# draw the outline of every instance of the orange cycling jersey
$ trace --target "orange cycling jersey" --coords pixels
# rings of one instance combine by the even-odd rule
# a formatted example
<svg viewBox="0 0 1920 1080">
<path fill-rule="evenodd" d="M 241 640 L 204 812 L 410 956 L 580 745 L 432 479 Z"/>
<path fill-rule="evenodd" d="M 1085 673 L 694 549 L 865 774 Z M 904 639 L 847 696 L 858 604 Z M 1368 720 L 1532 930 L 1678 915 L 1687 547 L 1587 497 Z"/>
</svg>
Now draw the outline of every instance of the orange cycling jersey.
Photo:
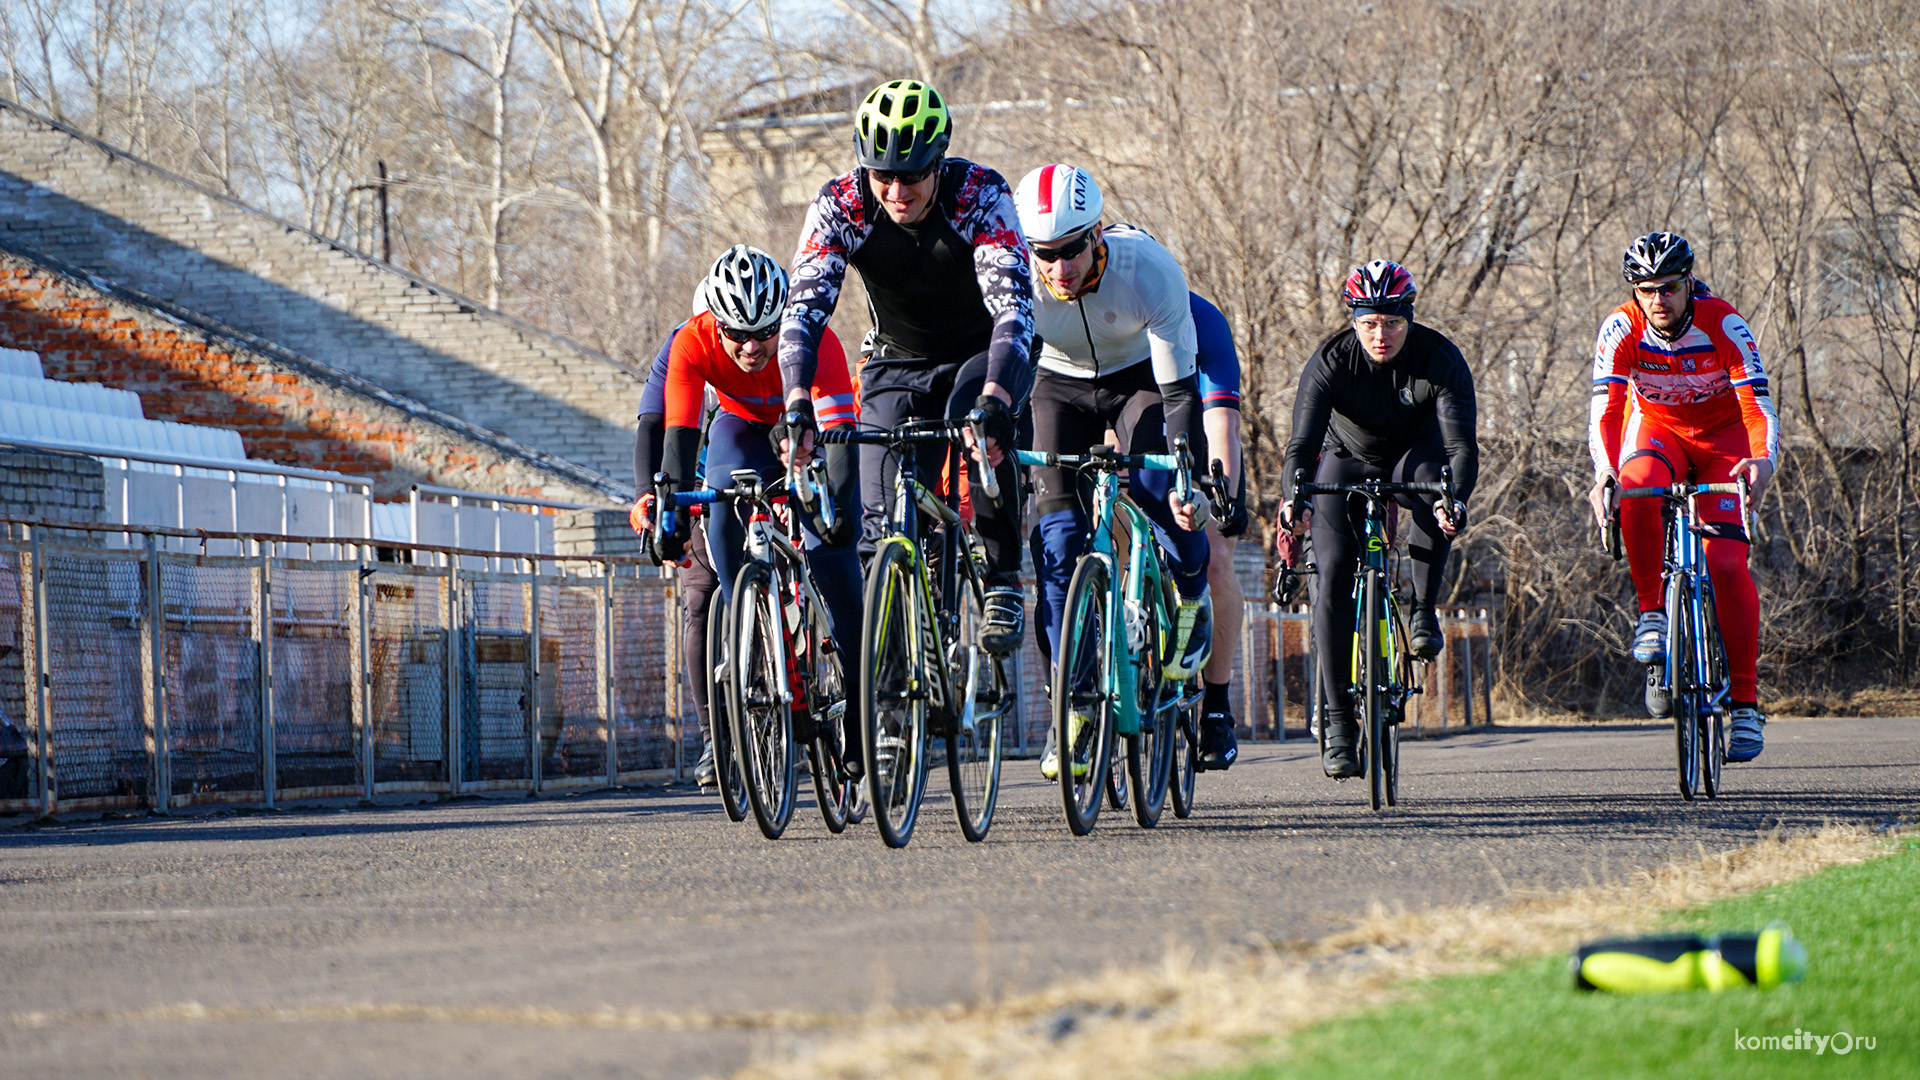
<svg viewBox="0 0 1920 1080">
<path fill-rule="evenodd" d="M 1623 436 L 1629 415 L 1644 417 L 1684 440 L 1702 444 L 1715 432 L 1734 424 L 1744 424 L 1749 457 L 1774 459 L 1780 430 L 1754 336 L 1739 313 L 1696 283 L 1691 324 L 1676 340 L 1668 341 L 1652 329 L 1638 303 L 1630 298 L 1609 316 L 1600 329 L 1594 361 L 1589 443 L 1597 476 L 1619 465 Z"/>
<path fill-rule="evenodd" d="M 665 427 L 699 427 L 703 419 L 703 401 L 706 387 L 713 387 L 720 407 L 746 421 L 771 426 L 779 421 L 784 400 L 783 385 L 777 363 L 771 360 L 757 372 L 746 372 L 725 351 L 714 315 L 705 311 L 689 320 L 672 340 L 665 386 Z M 850 424 L 857 420 L 857 408 L 842 345 L 830 329 L 824 331 L 818 354 L 820 358 L 812 390 L 818 424 L 828 427 Z"/>
</svg>

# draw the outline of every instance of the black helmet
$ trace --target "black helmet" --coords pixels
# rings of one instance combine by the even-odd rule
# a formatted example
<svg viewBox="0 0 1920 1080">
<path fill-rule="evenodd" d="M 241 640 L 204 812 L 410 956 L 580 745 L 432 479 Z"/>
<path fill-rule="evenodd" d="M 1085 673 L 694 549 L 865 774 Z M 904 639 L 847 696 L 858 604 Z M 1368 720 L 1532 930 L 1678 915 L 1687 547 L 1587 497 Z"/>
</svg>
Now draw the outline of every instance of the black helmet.
<svg viewBox="0 0 1920 1080">
<path fill-rule="evenodd" d="M 1623 260 L 1623 277 L 1630 284 L 1659 277 L 1691 275 L 1694 265 L 1694 255 L 1688 242 L 1677 234 L 1666 232 L 1652 232 L 1633 241 L 1626 249 Z"/>
</svg>

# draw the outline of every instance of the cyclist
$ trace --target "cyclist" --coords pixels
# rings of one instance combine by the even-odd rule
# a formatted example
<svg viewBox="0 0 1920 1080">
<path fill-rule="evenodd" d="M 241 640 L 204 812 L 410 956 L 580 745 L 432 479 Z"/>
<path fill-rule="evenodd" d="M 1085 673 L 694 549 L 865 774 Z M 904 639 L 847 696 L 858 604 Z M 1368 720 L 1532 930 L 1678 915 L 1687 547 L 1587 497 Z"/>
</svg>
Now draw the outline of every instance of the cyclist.
<svg viewBox="0 0 1920 1080">
<path fill-rule="evenodd" d="M 1208 522 L 1209 558 L 1207 576 L 1214 609 L 1211 655 L 1203 668 L 1202 745 L 1197 767 L 1203 770 L 1226 770 L 1237 758 L 1237 740 L 1228 690 L 1243 622 L 1244 596 L 1234 565 L 1235 540 L 1249 527 L 1240 436 L 1239 365 L 1228 320 L 1211 302 L 1195 293 L 1189 303 L 1197 334 L 1197 371 L 1203 423 L 1211 456 L 1223 466 L 1226 489 L 1216 494 L 1224 503 L 1218 520 Z"/>
<path fill-rule="evenodd" d="M 690 320 L 672 338 L 664 391 L 663 471 L 677 492 L 692 489 L 700 450 L 703 401 L 710 386 L 719 406 L 706 426 L 705 481 L 708 488 L 725 489 L 735 469 L 751 468 L 770 481 L 785 474 L 773 440 L 783 397 L 774 341 L 789 291 L 788 272 L 765 251 L 738 244 L 717 258 L 704 284 L 709 311 Z M 830 494 L 839 513 L 831 531 L 824 527 L 817 504 L 805 517 L 809 568 L 828 607 L 833 637 L 845 656 L 859 639 L 860 572 L 853 542 L 859 509 L 851 456 L 843 446 L 825 448 Z M 858 417 L 844 353 L 837 338 L 828 330 L 822 337 L 817 375 L 808 402 L 827 426 L 851 425 Z M 746 540 L 741 522 L 729 510 L 719 509 L 705 517 L 708 554 L 722 604 L 729 602 Z M 675 533 L 662 538 L 662 558 L 677 559 L 684 555 L 691 515 L 678 514 Z M 849 742 L 859 738 L 850 726 Z"/>
<path fill-rule="evenodd" d="M 653 528 L 654 498 L 652 479 L 660 470 L 665 421 L 665 385 L 672 342 L 685 323 L 671 329 L 651 365 L 638 410 L 633 464 L 637 499 L 628 516 L 634 532 L 649 535 Z M 679 594 L 682 622 L 682 661 L 685 672 L 701 673 L 705 665 L 707 624 L 711 599 L 717 584 L 707 552 L 704 523 L 695 523 L 679 568 Z M 694 767 L 694 780 L 700 788 L 717 786 L 707 699 L 707 680 L 697 675 L 691 679 L 692 696 L 704 745 Z M 695 295 L 695 313 L 706 311 L 704 277 Z M 708 412 L 715 407 L 710 393 L 704 405 Z"/>
<path fill-rule="evenodd" d="M 1411 512 L 1414 601 L 1409 620 L 1409 650 L 1417 657 L 1436 657 L 1445 644 L 1434 608 L 1452 539 L 1465 524 L 1465 506 L 1477 479 L 1476 403 L 1472 375 L 1457 347 L 1438 331 L 1412 320 L 1417 286 L 1404 266 L 1376 259 L 1353 271 L 1342 290 L 1353 324 L 1320 345 L 1303 368 L 1294 409 L 1292 435 L 1284 457 L 1282 527 L 1301 534 L 1310 523 L 1292 518 L 1290 501 L 1296 471 L 1310 468 L 1330 433 L 1331 445 L 1319 462 L 1314 482 L 1332 485 L 1372 478 L 1408 482 L 1438 482 L 1443 465 L 1452 469 L 1456 491 L 1454 506 L 1440 506 L 1434 497 L 1402 497 Z M 1350 694 L 1354 576 L 1364 511 L 1360 501 L 1322 494 L 1312 499 L 1311 526 L 1318 580 L 1311 628 L 1323 692 L 1324 770 L 1335 777 L 1361 774 L 1354 748 L 1358 730 Z"/>
<path fill-rule="evenodd" d="M 1164 451 L 1172 436 L 1185 435 L 1198 463 L 1208 462 L 1195 363 L 1196 336 L 1185 278 L 1174 256 L 1142 229 L 1120 224 L 1102 229 L 1103 193 L 1086 170 L 1052 163 L 1029 172 L 1015 192 L 1020 224 L 1036 264 L 1034 299 L 1036 331 L 1043 342 L 1032 399 L 1033 447 L 1040 452 L 1083 453 L 1112 430 L 1122 453 Z M 1141 470 L 1128 479 L 1136 501 L 1162 531 L 1179 600 L 1175 638 L 1165 669 L 1169 677 L 1190 678 L 1206 663 L 1211 640 L 1205 495 L 1183 502 L 1166 471 Z M 1091 532 L 1084 493 L 1069 469 L 1034 468 L 1042 635 L 1050 650 L 1053 631 L 1063 617 L 1068 585 Z M 1042 760 L 1042 774 L 1057 777 L 1058 748 L 1050 745 Z M 1209 733 L 1216 757 L 1220 749 L 1217 733 Z"/>
<path fill-rule="evenodd" d="M 1740 315 L 1693 276 L 1695 256 L 1686 239 L 1669 232 L 1654 232 L 1634 240 L 1624 253 L 1623 274 L 1633 295 L 1602 322 L 1596 346 L 1588 441 L 1597 479 L 1589 498 L 1602 522 L 1613 507 L 1615 487 L 1665 486 L 1680 482 L 1725 483 L 1745 475 L 1755 501 L 1776 468 L 1779 432 L 1766 374 L 1752 333 Z M 1728 761 L 1750 761 L 1762 752 L 1764 716 L 1758 709 L 1756 672 L 1759 628 L 1759 599 L 1747 562 L 1748 542 L 1735 497 L 1702 499 L 1699 517 L 1713 527 L 1704 547 L 1732 686 Z M 1632 644 L 1633 658 L 1651 666 L 1663 662 L 1667 623 L 1662 607 L 1663 520 L 1657 500 L 1631 499 L 1618 506 L 1621 535 L 1640 610 Z M 1671 703 L 1650 672 L 1647 705 L 1656 717 L 1668 716 Z"/>
<path fill-rule="evenodd" d="M 915 80 L 894 80 L 873 89 L 855 114 L 856 168 L 825 183 L 809 209 L 794 262 L 792 296 L 782 323 L 779 350 L 787 404 L 777 435 L 804 460 L 812 451 L 816 419 L 805 390 L 815 379 L 823 339 L 850 264 L 861 271 L 874 324 L 861 374 L 861 413 L 866 424 L 890 429 L 916 417 L 960 418 L 977 409 L 985 416 L 986 445 L 974 449 L 975 457 L 996 470 L 1001 498 L 988 500 L 971 470 L 968 494 L 989 561 L 981 646 L 996 655 L 1012 654 L 1024 631 L 1024 606 L 1020 583 L 1020 503 L 1010 451 L 1015 440 L 1015 415 L 1031 389 L 1033 327 L 1027 254 L 1014 217 L 1011 192 L 999 173 L 945 153 L 952 133 L 948 109 L 936 90 Z M 860 453 L 861 494 L 865 512 L 861 550 L 869 555 L 883 530 L 894 477 L 885 447 L 865 446 Z M 921 475 L 941 476 L 941 450 L 931 447 L 920 462 Z"/>
</svg>

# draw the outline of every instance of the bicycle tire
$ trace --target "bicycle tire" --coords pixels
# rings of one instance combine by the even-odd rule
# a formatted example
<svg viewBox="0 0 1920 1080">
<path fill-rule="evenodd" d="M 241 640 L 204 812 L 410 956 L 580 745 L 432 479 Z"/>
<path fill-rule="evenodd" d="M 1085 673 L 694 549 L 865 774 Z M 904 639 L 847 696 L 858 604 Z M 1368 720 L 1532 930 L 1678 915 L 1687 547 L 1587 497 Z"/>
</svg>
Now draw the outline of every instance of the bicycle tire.
<svg viewBox="0 0 1920 1080">
<path fill-rule="evenodd" d="M 1191 816 L 1195 803 L 1198 751 L 1198 724 L 1201 702 L 1197 701 L 1179 711 L 1175 726 L 1173 753 L 1176 767 L 1174 776 L 1169 786 L 1171 799 L 1176 818 L 1185 819 Z"/>
<path fill-rule="evenodd" d="M 790 654 L 783 625 L 782 598 L 778 595 L 769 566 L 758 561 L 744 564 L 735 580 L 729 620 L 734 627 L 731 694 L 736 748 L 750 806 L 757 825 L 768 839 L 779 839 L 792 817 L 797 786 L 797 763 L 792 710 L 784 692 L 791 684 Z"/>
<path fill-rule="evenodd" d="M 861 721 L 864 733 L 863 750 L 870 810 L 885 844 L 895 849 L 909 844 L 924 795 L 928 772 L 928 701 L 925 689 L 932 674 L 924 648 L 923 605 L 919 592 L 921 580 L 913 548 L 902 540 L 883 543 L 871 561 L 866 591 L 861 658 Z"/>
<path fill-rule="evenodd" d="M 1154 610 L 1145 618 L 1148 630 L 1144 653 L 1136 658 L 1138 665 L 1134 690 L 1140 717 L 1140 730 L 1126 737 L 1126 766 L 1132 792 L 1132 810 L 1136 823 L 1143 828 L 1155 828 L 1164 812 L 1172 768 L 1173 731 L 1178 703 L 1187 682 L 1166 680 L 1162 675 L 1167 643 L 1173 631 L 1174 619 L 1164 587 L 1144 589 Z"/>
<path fill-rule="evenodd" d="M 1066 596 L 1063 639 L 1056 653 L 1052 682 L 1053 725 L 1061 756 L 1058 774 L 1066 820 L 1075 836 L 1089 835 L 1097 822 L 1106 787 L 1112 729 L 1111 663 L 1110 570 L 1105 559 L 1097 555 L 1083 556 L 1075 570 Z M 1081 734 L 1088 740 L 1084 749 L 1087 765 L 1083 775 L 1075 776 Z M 1073 721 L 1076 711 L 1084 718 L 1079 726 Z"/>
<path fill-rule="evenodd" d="M 1682 799 L 1693 801 L 1699 784 L 1698 711 L 1692 666 L 1691 588 L 1689 579 L 1682 573 L 1669 578 L 1667 594 L 1668 637 L 1665 662 L 1676 741 L 1677 782 Z"/>
<path fill-rule="evenodd" d="M 1703 615 L 1701 659 L 1705 665 L 1698 736 L 1702 790 L 1708 799 L 1717 798 L 1722 792 L 1722 765 L 1725 760 L 1727 677 L 1724 643 L 1720 635 L 1711 580 L 1702 583 L 1700 604 Z"/>
<path fill-rule="evenodd" d="M 1396 604 L 1389 607 L 1391 654 L 1385 668 L 1391 673 L 1396 696 L 1401 696 L 1402 705 L 1387 704 L 1387 714 L 1381 743 L 1383 760 L 1382 769 L 1385 782 L 1385 801 L 1388 806 L 1396 806 L 1398 801 L 1398 768 L 1400 761 L 1400 729 L 1404 719 L 1404 695 L 1412 686 L 1412 660 L 1408 645 L 1408 630 Z"/>
<path fill-rule="evenodd" d="M 837 835 L 846 829 L 859 798 L 860 783 L 846 779 L 844 768 L 848 704 L 843 655 L 830 635 L 830 616 L 816 596 L 809 595 L 810 613 L 803 660 L 807 665 L 808 710 L 812 720 L 812 736 L 805 742 L 817 804 L 828 830 Z"/>
<path fill-rule="evenodd" d="M 724 674 L 729 641 L 727 608 L 716 589 L 709 601 L 705 672 L 708 706 L 708 735 L 713 747 L 717 784 L 724 811 L 731 822 L 744 822 L 750 811 L 745 783 L 734 748 L 730 676 Z"/>
<path fill-rule="evenodd" d="M 947 644 L 952 687 L 961 705 L 958 716 L 946 727 L 946 758 L 955 815 L 964 837 L 975 844 L 984 840 L 989 832 L 997 804 L 1002 765 L 1002 742 L 1007 716 L 1017 716 L 1017 688 L 1013 687 L 1007 658 L 994 656 L 978 645 L 984 614 L 983 590 L 976 575 L 962 571 L 956 582 L 959 609 L 955 637 Z"/>
<path fill-rule="evenodd" d="M 1369 804 L 1374 811 L 1381 810 L 1386 804 L 1386 774 L 1388 751 L 1384 748 L 1386 702 L 1384 693 L 1385 661 L 1382 652 L 1383 623 L 1385 619 L 1382 573 L 1369 569 L 1366 573 L 1363 591 L 1362 625 L 1364 629 L 1358 670 L 1363 680 L 1362 693 L 1364 716 L 1361 735 L 1366 746 L 1366 769 L 1369 781 Z"/>
</svg>

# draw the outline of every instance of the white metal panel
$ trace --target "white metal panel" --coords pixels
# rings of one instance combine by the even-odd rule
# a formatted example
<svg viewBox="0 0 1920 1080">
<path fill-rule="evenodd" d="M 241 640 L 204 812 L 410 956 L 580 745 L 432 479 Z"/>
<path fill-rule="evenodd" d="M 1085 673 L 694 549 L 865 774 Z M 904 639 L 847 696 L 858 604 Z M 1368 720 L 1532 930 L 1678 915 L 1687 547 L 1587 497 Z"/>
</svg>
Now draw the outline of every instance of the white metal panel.
<svg viewBox="0 0 1920 1080">
<path fill-rule="evenodd" d="M 499 551 L 529 554 L 541 554 L 539 521 L 548 515 L 506 509 L 496 512 L 499 525 Z"/>
<path fill-rule="evenodd" d="M 236 491 L 237 531 L 258 533 L 281 534 L 301 531 L 282 527 L 290 513 L 287 503 L 290 492 L 273 477 L 250 478 L 243 473 L 239 479 Z"/>
<path fill-rule="evenodd" d="M 455 538 L 454 508 L 448 504 L 420 501 L 415 503 L 414 542 L 440 546 L 453 546 Z"/>
<path fill-rule="evenodd" d="M 0 372 L 10 375 L 32 378 L 44 378 L 44 372 L 40 358 L 36 353 L 4 347 L 0 347 Z"/>
<path fill-rule="evenodd" d="M 191 475 L 182 478 L 183 528 L 230 532 L 237 531 L 233 503 L 233 486 L 227 479 Z"/>
<path fill-rule="evenodd" d="M 286 507 L 284 532 L 288 534 L 316 536 L 329 535 L 333 524 L 330 520 L 330 509 L 334 500 L 328 490 L 312 487 L 296 486 L 290 482 L 285 488 Z"/>
<path fill-rule="evenodd" d="M 371 534 L 374 539 L 401 542 L 409 542 L 412 538 L 412 506 L 408 503 L 373 503 L 372 508 L 372 529 Z M 356 504 L 361 501 L 356 497 L 350 500 Z M 343 495 L 342 502 L 349 501 Z"/>
<path fill-rule="evenodd" d="M 0 368 L 0 399 L 38 408 L 56 408 L 136 420 L 145 419 L 138 394 L 94 383 L 70 382 L 10 374 Z"/>
</svg>

